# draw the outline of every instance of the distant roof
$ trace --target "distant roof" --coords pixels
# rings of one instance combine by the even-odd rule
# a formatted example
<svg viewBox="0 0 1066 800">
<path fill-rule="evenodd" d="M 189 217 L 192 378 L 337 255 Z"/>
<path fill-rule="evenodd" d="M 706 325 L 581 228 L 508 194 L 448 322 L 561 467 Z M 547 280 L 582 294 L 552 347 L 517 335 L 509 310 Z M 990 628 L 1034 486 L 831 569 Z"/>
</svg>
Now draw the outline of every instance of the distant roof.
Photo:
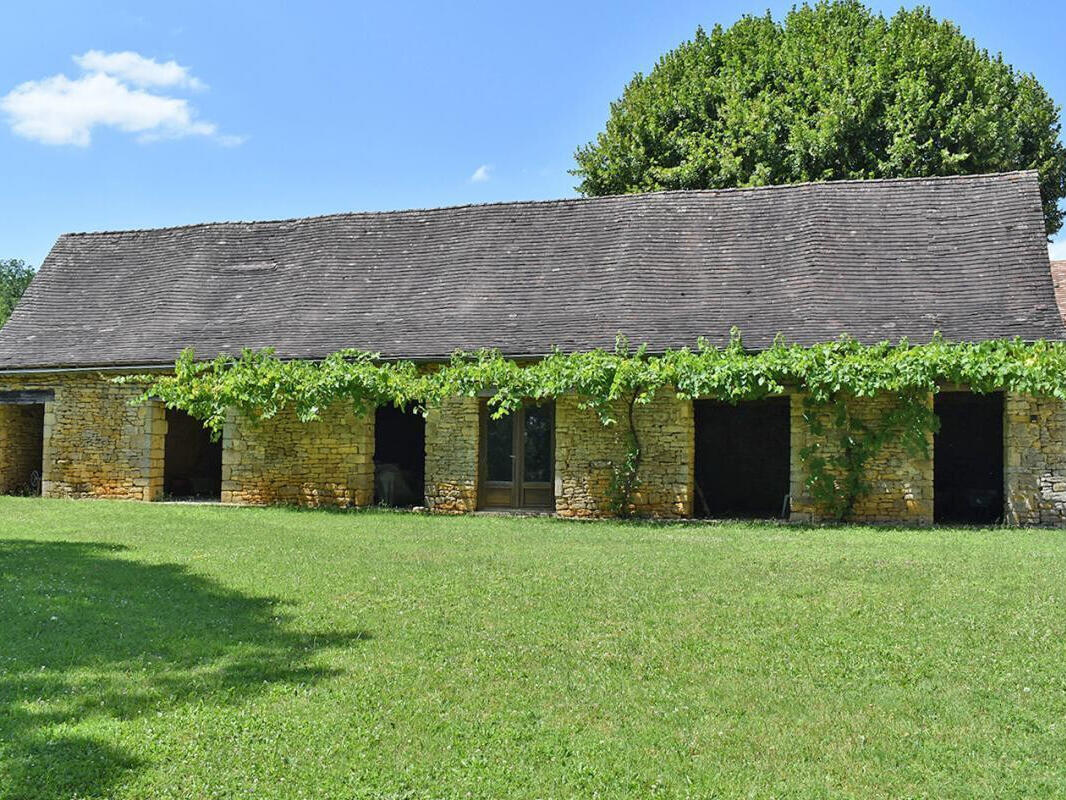
<svg viewBox="0 0 1066 800">
<path fill-rule="evenodd" d="M 569 350 L 612 346 L 618 332 L 654 351 L 694 344 L 700 336 L 724 344 L 733 325 L 739 327 L 748 348 L 764 348 L 781 331 L 788 340 L 808 344 L 849 334 L 863 341 L 928 340 L 937 329 L 953 340 L 1066 338 L 1054 298 L 1036 172 L 984 176 L 837 182 L 735 190 L 679 191 L 541 202 L 506 203 L 379 213 L 352 213 L 282 221 L 203 224 L 163 229 L 64 235 L 60 237 L 0 337 L 0 369 L 171 363 L 182 348 L 193 347 L 200 356 L 271 346 L 283 357 L 321 357 L 340 348 L 358 348 L 391 357 L 437 359 L 459 349 L 493 347 L 511 355 L 539 355 L 556 346 Z"/>
<path fill-rule="evenodd" d="M 1066 323 L 1066 261 L 1051 261 L 1050 266 L 1053 282 L 1054 290 L 1061 317 Z"/>
</svg>

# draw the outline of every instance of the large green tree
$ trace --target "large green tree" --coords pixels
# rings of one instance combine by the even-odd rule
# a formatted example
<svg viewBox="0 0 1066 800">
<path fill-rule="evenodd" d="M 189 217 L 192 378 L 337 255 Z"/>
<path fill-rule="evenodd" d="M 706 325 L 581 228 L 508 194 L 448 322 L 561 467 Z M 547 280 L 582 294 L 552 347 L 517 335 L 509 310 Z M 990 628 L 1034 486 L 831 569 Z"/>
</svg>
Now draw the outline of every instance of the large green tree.
<svg viewBox="0 0 1066 800">
<path fill-rule="evenodd" d="M 0 327 L 4 324 L 10 316 L 14 308 L 31 281 L 35 273 L 33 269 L 20 259 L 0 260 Z"/>
<path fill-rule="evenodd" d="M 727 29 L 697 30 L 695 38 L 663 56 L 648 75 L 637 74 L 612 106 L 605 130 L 576 153 L 579 191 L 589 196 L 663 189 L 737 187 L 852 178 L 911 177 L 1038 169 L 1048 234 L 1055 233 L 1064 221 L 1057 202 L 1066 195 L 1066 151 L 1060 139 L 1059 109 L 1033 75 L 1020 73 L 979 47 L 951 22 L 936 20 L 926 8 L 902 10 L 889 20 L 856 2 L 847 0 L 796 7 L 780 23 L 767 16 L 746 16 Z"/>
</svg>

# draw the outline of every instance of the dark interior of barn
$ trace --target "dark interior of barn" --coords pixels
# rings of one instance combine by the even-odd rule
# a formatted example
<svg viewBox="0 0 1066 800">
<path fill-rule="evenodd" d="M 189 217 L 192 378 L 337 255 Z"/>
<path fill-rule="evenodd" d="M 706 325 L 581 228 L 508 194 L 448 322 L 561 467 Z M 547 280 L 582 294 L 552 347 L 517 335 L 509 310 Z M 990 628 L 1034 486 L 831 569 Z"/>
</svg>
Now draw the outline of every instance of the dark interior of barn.
<svg viewBox="0 0 1066 800">
<path fill-rule="evenodd" d="M 423 416 L 411 409 L 403 409 L 391 405 L 378 408 L 375 415 L 375 503 L 397 507 L 410 507 L 424 504 L 425 448 L 425 420 Z"/>
<path fill-rule="evenodd" d="M 32 404 L 24 407 L 26 424 L 29 429 L 26 468 L 24 472 L 26 479 L 25 492 L 29 495 L 39 496 L 41 492 L 41 483 L 43 471 L 44 422 L 45 408 L 44 404 Z"/>
<path fill-rule="evenodd" d="M 714 401 L 698 401 L 694 402 L 695 424 L 695 482 L 694 515 L 709 518 L 778 518 L 788 514 L 786 499 L 789 492 L 790 460 L 790 407 L 788 398 L 770 398 L 733 404 Z"/>
<path fill-rule="evenodd" d="M 23 496 L 40 496 L 43 468 L 44 419 L 45 408 L 43 403 L 3 404 L 2 424 L 5 428 L 6 450 L 2 455 L 4 463 L 4 477 L 2 493 Z"/>
<path fill-rule="evenodd" d="M 936 523 L 991 524 L 1002 519 L 1004 504 L 1004 480 L 1003 397 L 1001 393 L 979 394 L 968 392 L 941 392 L 935 398 L 934 409 L 940 421 L 940 430 L 934 437 L 934 519 Z"/>
<path fill-rule="evenodd" d="M 182 411 L 168 408 L 166 412 L 167 429 L 164 448 L 164 496 L 175 499 L 219 500 L 221 495 L 222 442 L 212 442 L 209 433 L 197 419 Z"/>
</svg>

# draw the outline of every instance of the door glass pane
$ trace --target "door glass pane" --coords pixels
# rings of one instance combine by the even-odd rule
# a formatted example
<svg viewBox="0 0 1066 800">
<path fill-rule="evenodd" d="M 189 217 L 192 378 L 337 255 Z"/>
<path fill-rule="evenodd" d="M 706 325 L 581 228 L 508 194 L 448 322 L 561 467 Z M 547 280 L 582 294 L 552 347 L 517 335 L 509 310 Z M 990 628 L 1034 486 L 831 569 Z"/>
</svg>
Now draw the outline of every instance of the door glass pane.
<svg viewBox="0 0 1066 800">
<path fill-rule="evenodd" d="M 530 405 L 525 408 L 524 431 L 524 481 L 529 482 L 549 482 L 551 474 L 551 408 L 546 405 Z"/>
<path fill-rule="evenodd" d="M 487 420 L 487 451 L 486 478 L 490 481 L 513 481 L 513 418 L 509 415 L 496 420 L 489 416 Z"/>
</svg>

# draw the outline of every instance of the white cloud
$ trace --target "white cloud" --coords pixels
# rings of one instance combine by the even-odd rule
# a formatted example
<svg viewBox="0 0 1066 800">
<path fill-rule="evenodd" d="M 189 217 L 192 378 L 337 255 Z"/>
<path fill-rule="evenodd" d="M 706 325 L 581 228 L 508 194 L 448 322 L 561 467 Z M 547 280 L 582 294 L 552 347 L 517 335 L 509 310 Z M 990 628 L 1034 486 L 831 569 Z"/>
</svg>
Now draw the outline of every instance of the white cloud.
<svg viewBox="0 0 1066 800">
<path fill-rule="evenodd" d="M 73 59 L 85 72 L 73 79 L 62 74 L 23 83 L 0 99 L 0 110 L 6 113 L 12 130 L 18 135 L 50 145 L 89 146 L 94 127 L 108 127 L 137 135 L 139 142 L 190 136 L 207 136 L 225 145 L 240 144 L 244 138 L 220 134 L 214 123 L 197 119 L 196 111 L 186 99 L 148 91 L 146 87 L 204 88 L 203 84 L 175 61 L 160 63 L 132 52 L 111 53 L 92 50 Z"/>
<path fill-rule="evenodd" d="M 490 173 L 492 169 L 492 166 L 487 164 L 483 164 L 476 169 L 469 179 L 470 182 L 477 183 L 487 182 L 491 177 Z"/>
<path fill-rule="evenodd" d="M 1049 252 L 1051 260 L 1066 260 L 1066 238 L 1062 238 L 1057 241 L 1053 242 L 1049 245 Z"/>
<path fill-rule="evenodd" d="M 82 55 L 73 57 L 74 62 L 86 72 L 95 73 L 103 73 L 141 87 L 156 86 L 177 87 L 193 89 L 201 89 L 206 88 L 202 82 L 190 74 L 188 68 L 180 65 L 174 60 L 161 63 L 131 51 L 108 53 L 97 50 L 91 50 Z"/>
</svg>

